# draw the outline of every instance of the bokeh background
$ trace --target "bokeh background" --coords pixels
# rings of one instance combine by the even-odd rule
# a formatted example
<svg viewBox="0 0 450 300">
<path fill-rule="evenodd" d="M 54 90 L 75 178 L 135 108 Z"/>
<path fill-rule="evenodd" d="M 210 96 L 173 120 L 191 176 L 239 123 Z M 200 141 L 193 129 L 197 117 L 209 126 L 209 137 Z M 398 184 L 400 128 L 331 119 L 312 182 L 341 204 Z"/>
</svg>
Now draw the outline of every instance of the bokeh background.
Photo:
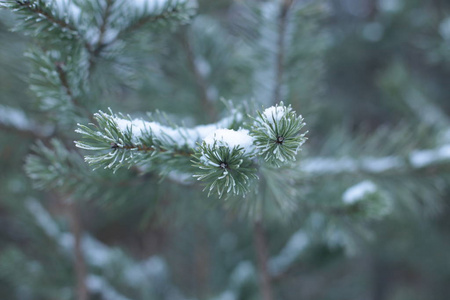
<svg viewBox="0 0 450 300">
<path fill-rule="evenodd" d="M 280 89 L 280 97 L 306 118 L 309 139 L 302 153 L 302 159 L 318 157 L 406 157 L 415 151 L 430 149 L 431 164 L 418 168 L 408 168 L 373 174 L 342 169 L 338 173 L 306 177 L 297 186 L 309 203 L 327 203 L 340 200 L 346 188 L 368 178 L 386 189 L 393 206 L 391 214 L 364 224 L 362 229 L 350 219 L 301 208 L 286 220 L 266 224 L 270 256 L 291 255 L 283 251 L 299 228 L 306 228 L 310 242 L 290 260 L 289 268 L 272 279 L 277 299 L 446 300 L 450 298 L 449 144 L 450 140 L 450 2 L 443 0 L 336 0 L 332 1 L 301 1 L 307 7 L 296 12 L 287 43 L 284 85 Z M 259 299 L 252 231 L 247 221 L 229 213 L 202 195 L 200 187 L 178 185 L 167 180 L 161 182 L 157 175 L 134 176 L 126 171 L 118 172 L 109 184 L 108 176 L 82 199 L 84 184 L 76 199 L 78 221 L 72 221 L 74 207 L 67 189 L 42 190 L 24 172 L 24 163 L 38 139 L 47 144 L 50 136 L 76 128 L 76 119 L 58 120 L 59 111 L 42 113 L 41 104 L 30 89 L 30 73 L 34 67 L 23 53 L 40 41 L 10 30 L 17 21 L 13 13 L 0 9 L 0 299 L 75 299 L 76 274 L 69 249 L 74 242 L 70 232 L 81 230 L 85 232 L 90 299 L 199 299 L 236 300 Z M 268 1 L 200 0 L 197 14 L 189 25 L 153 35 L 143 29 L 122 47 L 123 56 L 105 55 L 91 80 L 99 86 L 98 99 L 85 105 L 90 112 L 111 108 L 139 117 L 148 111 L 162 110 L 171 118 L 192 125 L 215 121 L 224 109 L 219 96 L 241 104 L 250 101 L 269 106 L 273 76 L 267 74 L 272 52 L 277 43 L 277 16 L 273 17 Z M 88 169 L 79 156 L 72 164 Z"/>
</svg>

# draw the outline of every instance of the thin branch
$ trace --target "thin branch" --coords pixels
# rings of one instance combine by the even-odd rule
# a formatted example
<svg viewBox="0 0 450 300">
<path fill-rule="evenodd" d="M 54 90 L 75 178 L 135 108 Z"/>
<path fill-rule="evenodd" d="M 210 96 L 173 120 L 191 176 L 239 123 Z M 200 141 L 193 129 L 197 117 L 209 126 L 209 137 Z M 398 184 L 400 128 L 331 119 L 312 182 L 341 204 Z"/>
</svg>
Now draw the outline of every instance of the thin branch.
<svg viewBox="0 0 450 300">
<path fill-rule="evenodd" d="M 115 0 L 106 0 L 106 6 L 102 16 L 102 22 L 99 29 L 99 35 L 97 43 L 95 47 L 92 51 L 89 51 L 90 55 L 89 62 L 89 75 L 92 74 L 92 70 L 93 70 L 96 64 L 96 61 L 100 55 L 101 51 L 107 46 L 104 43 L 105 34 L 107 30 L 108 21 L 111 14 L 112 8 L 113 5 Z"/>
<path fill-rule="evenodd" d="M 147 24 L 170 19 L 179 12 L 177 8 L 173 8 L 166 11 L 160 14 L 156 15 L 150 15 L 143 17 L 138 21 L 129 25 L 120 31 L 115 38 L 110 41 L 106 43 L 102 43 L 97 46 L 97 52 L 105 48 L 119 40 L 130 35 L 131 32 L 139 29 Z"/>
<path fill-rule="evenodd" d="M 195 81 L 198 93 L 200 94 L 200 101 L 202 106 L 207 113 L 210 121 L 215 120 L 217 113 L 212 101 L 208 94 L 208 86 L 206 81 L 204 77 L 201 73 L 196 63 L 196 59 L 194 51 L 189 39 L 188 34 L 186 29 L 183 29 L 180 35 L 181 42 L 186 55 L 189 67 L 194 76 Z"/>
<path fill-rule="evenodd" d="M 111 14 L 111 9 L 114 2 L 114 0 L 106 0 L 106 7 L 102 16 L 102 23 L 99 29 L 99 36 L 96 47 L 95 48 L 93 52 L 94 56 L 98 56 L 100 52 L 103 48 L 103 44 L 104 36 L 106 32 L 108 21 L 109 18 Z"/>
<path fill-rule="evenodd" d="M 269 259 L 268 254 L 267 243 L 263 226 L 261 221 L 259 220 L 254 222 L 253 226 L 253 231 L 254 243 L 256 251 L 259 271 L 260 286 L 261 296 L 263 300 L 274 300 L 273 294 L 272 283 L 268 268 L 268 263 Z"/>
<path fill-rule="evenodd" d="M 55 63 L 55 68 L 63 88 L 74 106 L 79 110 L 92 122 L 96 121 L 93 117 L 92 113 L 83 106 L 74 95 L 67 78 L 67 74 L 63 68 L 64 63 Z"/>
<path fill-rule="evenodd" d="M 126 145 L 120 146 L 115 143 L 111 145 L 111 149 L 118 150 L 120 149 L 125 150 L 134 150 L 144 152 L 158 152 L 163 153 L 168 152 L 168 150 L 161 148 L 156 148 L 152 146 L 142 145 Z M 189 157 L 195 154 L 191 152 L 177 151 L 172 153 L 175 155 Z"/>
<path fill-rule="evenodd" d="M 62 20 L 56 18 L 51 14 L 46 11 L 42 10 L 39 6 L 32 6 L 33 3 L 29 1 L 16 1 L 20 6 L 26 8 L 30 11 L 34 13 L 44 17 L 49 21 L 54 24 L 58 25 L 59 27 L 67 29 L 74 32 L 79 36 L 80 36 L 79 32 L 78 31 L 75 27 L 68 23 Z"/>
<path fill-rule="evenodd" d="M 276 76 L 274 90 L 273 100 L 273 104 L 279 103 L 282 99 L 281 100 L 281 90 L 283 82 L 284 66 L 286 42 L 286 33 L 288 14 L 289 9 L 294 1 L 292 0 L 283 0 L 281 4 L 281 8 L 279 16 L 278 25 L 278 39 L 277 43 L 276 66 Z"/>
</svg>

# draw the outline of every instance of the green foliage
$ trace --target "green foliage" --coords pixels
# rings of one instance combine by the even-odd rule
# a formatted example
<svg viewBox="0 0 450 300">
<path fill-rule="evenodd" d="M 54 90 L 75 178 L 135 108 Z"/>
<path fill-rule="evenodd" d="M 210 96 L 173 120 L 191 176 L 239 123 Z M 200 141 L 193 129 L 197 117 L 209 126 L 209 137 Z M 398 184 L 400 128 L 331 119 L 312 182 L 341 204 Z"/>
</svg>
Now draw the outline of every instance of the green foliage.
<svg viewBox="0 0 450 300">
<path fill-rule="evenodd" d="M 444 262 L 449 260 L 447 197 L 450 180 L 448 133 L 449 20 L 446 14 L 450 7 L 444 0 L 424 5 L 419 1 L 199 1 L 200 15 L 191 20 L 195 9 L 185 1 L 168 1 L 158 6 L 135 7 L 132 0 L 0 1 L 0 15 L 0 130 L 0 166 L 3 171 L 0 182 L 0 294 L 11 299 L 73 299 L 72 234 L 61 206 L 70 199 L 82 208 L 80 223 L 86 233 L 83 243 L 91 299 L 111 299 L 110 295 L 131 299 L 262 299 L 257 287 L 256 259 L 248 220 L 264 222 L 268 242 L 268 271 L 277 299 L 313 299 L 396 298 L 446 299 L 450 275 Z M 215 131 L 219 129 L 243 133 L 252 143 L 227 142 Z M 37 197 L 59 221 L 46 227 L 44 210 L 29 205 L 29 196 Z M 32 139 L 39 139 L 26 159 L 25 170 L 37 190 L 32 190 L 20 167 Z M 221 95 L 235 100 L 223 115 L 218 100 Z M 30 66 L 31 97 L 25 93 L 23 79 Z M 269 108 L 253 114 L 247 99 Z M 164 110 L 163 121 L 141 111 Z M 303 119 L 293 111 L 301 112 L 308 121 L 308 144 L 305 137 Z M 21 55 L 24 42 L 31 41 L 26 60 Z M 28 37 L 5 30 L 12 25 Z M 109 106 L 112 110 L 91 114 Z M 129 112 L 134 118 L 114 112 Z"/>
</svg>

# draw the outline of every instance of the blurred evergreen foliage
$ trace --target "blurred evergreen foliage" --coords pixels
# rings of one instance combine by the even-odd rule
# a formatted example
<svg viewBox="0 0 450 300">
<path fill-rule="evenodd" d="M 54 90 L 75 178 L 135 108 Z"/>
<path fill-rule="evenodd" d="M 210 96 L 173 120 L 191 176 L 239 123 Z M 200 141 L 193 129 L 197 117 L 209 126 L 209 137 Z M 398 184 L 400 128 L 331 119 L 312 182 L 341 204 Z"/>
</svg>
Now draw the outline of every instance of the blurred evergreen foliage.
<svg viewBox="0 0 450 300">
<path fill-rule="evenodd" d="M 185 299 L 246 300 L 259 299 L 257 262 L 250 223 L 233 210 L 227 210 L 204 194 L 201 186 L 181 184 L 169 176 L 163 180 L 153 172 L 143 174 L 138 168 L 121 169 L 114 174 L 105 170 L 92 171 L 72 142 L 80 137 L 74 132 L 78 124 L 92 122 L 92 113 L 109 108 L 137 117 L 160 110 L 151 117 L 188 126 L 218 121 L 227 110 L 219 98 L 232 99 L 232 104 L 254 114 L 251 101 L 259 108 L 282 100 L 304 116 L 309 138 L 298 158 L 299 164 L 278 173 L 268 169 L 265 197 L 271 214 L 265 225 L 269 249 L 269 269 L 276 299 L 447 300 L 450 294 L 449 192 L 450 172 L 450 109 L 448 77 L 450 72 L 450 3 L 446 0 L 380 0 L 296 1 L 285 28 L 286 44 L 282 59 L 282 77 L 276 76 L 280 27 L 277 12 L 281 1 L 199 1 L 196 15 L 187 23 L 184 15 L 178 15 L 170 22 L 136 28 L 109 44 L 92 41 L 90 53 L 78 35 L 51 31 L 34 38 L 21 31 L 9 31 L 19 23 L 19 14 L 0 9 L 0 225 L 0 294 L 4 299 L 77 299 L 75 263 L 77 222 L 84 232 L 80 241 L 86 264 L 90 299 Z M 346 191 L 365 182 L 370 188 L 357 203 L 344 203 Z M 109 1 L 76 1 L 89 16 L 98 15 Z M 288 212 L 280 219 L 273 202 L 290 199 Z M 120 6 L 108 25 L 120 27 Z M 59 34 L 65 34 L 66 40 L 54 43 Z M 102 28 L 101 17 L 90 21 Z M 135 13 L 133 27 L 143 16 Z M 80 212 L 74 226 L 74 207 Z M 89 66 L 78 63 L 89 57 Z"/>
</svg>

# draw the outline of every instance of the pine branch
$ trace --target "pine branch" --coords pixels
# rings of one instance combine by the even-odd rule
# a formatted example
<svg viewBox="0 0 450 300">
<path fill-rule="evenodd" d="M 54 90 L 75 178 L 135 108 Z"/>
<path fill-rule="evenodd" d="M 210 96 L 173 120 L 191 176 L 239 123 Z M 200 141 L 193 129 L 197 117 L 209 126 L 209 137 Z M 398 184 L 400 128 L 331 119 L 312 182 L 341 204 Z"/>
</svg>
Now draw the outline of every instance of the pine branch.
<svg viewBox="0 0 450 300">
<path fill-rule="evenodd" d="M 224 195 L 244 195 L 250 190 L 253 180 L 258 178 L 254 158 L 259 155 L 265 163 L 278 167 L 296 159 L 296 154 L 306 138 L 299 132 L 304 125 L 302 116 L 297 116 L 290 106 L 286 108 L 281 102 L 280 106 L 268 108 L 255 119 L 251 131 L 241 129 L 236 131 L 224 128 L 231 127 L 240 117 L 239 113 L 216 124 L 203 125 L 192 128 L 172 128 L 159 123 L 121 117 L 112 113 L 108 114 L 101 112 L 94 115 L 99 125 L 90 124 L 90 127 L 80 124 L 76 131 L 82 135 L 85 140 L 76 142 L 76 147 L 99 152 L 93 156 L 86 156 L 85 160 L 96 168 L 103 167 L 115 170 L 123 166 L 130 166 L 137 165 L 155 169 L 166 169 L 169 164 L 175 170 L 186 164 L 190 156 L 198 172 L 193 169 L 185 168 L 200 180 L 205 182 L 210 195 L 215 190 L 220 198 Z"/>
<path fill-rule="evenodd" d="M 77 147 L 88 150 L 103 151 L 109 151 L 109 153 L 86 157 L 86 160 L 91 164 L 97 167 L 104 166 L 116 170 L 122 166 L 128 165 L 128 166 L 152 162 L 157 164 L 158 160 L 166 162 L 173 160 L 178 161 L 181 165 L 185 165 L 190 157 L 194 154 L 193 150 L 204 137 L 218 128 L 232 126 L 241 116 L 236 114 L 217 123 L 208 125 L 203 125 L 192 128 L 175 128 L 163 125 L 157 122 L 151 122 L 135 119 L 120 117 L 110 112 L 110 114 L 100 112 L 94 115 L 98 125 L 91 124 L 91 128 L 80 124 L 77 132 L 83 135 L 85 140 L 81 142 L 76 142 Z"/>
<path fill-rule="evenodd" d="M 74 94 L 70 85 L 68 81 L 67 74 L 64 67 L 64 63 L 56 62 L 55 64 L 55 68 L 59 78 L 61 84 L 67 95 L 74 107 L 81 111 L 84 116 L 92 121 L 94 121 L 94 120 L 91 113 L 87 110 L 85 106 L 82 105 Z"/>
<path fill-rule="evenodd" d="M 273 105 L 281 101 L 281 89 L 283 84 L 284 66 L 285 62 L 286 40 L 286 31 L 288 20 L 288 16 L 289 10 L 294 0 L 282 0 L 280 6 L 280 12 L 278 22 L 278 39 L 277 43 L 276 64 L 276 73 L 274 86 Z"/>
<path fill-rule="evenodd" d="M 32 73 L 30 77 L 30 88 L 35 94 L 39 102 L 38 103 L 41 109 L 55 115 L 56 111 L 59 115 L 58 121 L 61 123 L 68 122 L 72 125 L 74 115 L 88 119 L 92 118 L 91 114 L 81 101 L 82 97 L 85 93 L 86 87 L 87 68 L 86 53 L 80 48 L 74 48 L 70 56 L 66 56 L 62 53 L 56 50 L 43 52 L 37 49 L 33 49 L 26 54 L 32 63 Z"/>
</svg>

